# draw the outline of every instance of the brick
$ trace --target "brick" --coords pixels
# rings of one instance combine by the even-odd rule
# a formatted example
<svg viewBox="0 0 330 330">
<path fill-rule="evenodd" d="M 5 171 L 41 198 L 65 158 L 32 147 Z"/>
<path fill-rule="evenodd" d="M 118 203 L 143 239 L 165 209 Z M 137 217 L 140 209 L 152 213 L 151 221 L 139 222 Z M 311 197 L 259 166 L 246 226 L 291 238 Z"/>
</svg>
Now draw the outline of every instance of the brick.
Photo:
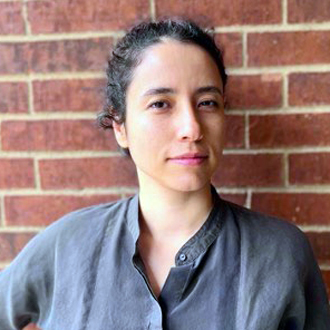
<svg viewBox="0 0 330 330">
<path fill-rule="evenodd" d="M 288 21 L 291 23 L 316 22 L 321 22 L 330 21 L 330 2 L 327 0 L 288 0 Z"/>
<path fill-rule="evenodd" d="M 242 66 L 243 62 L 242 57 L 242 38 L 241 34 L 237 33 L 222 33 L 220 34 L 215 34 L 215 40 L 217 44 L 223 52 L 224 62 L 225 66 L 232 67 L 237 67 Z"/>
<path fill-rule="evenodd" d="M 29 233 L 9 233 L 1 232 L 0 235 L 0 260 L 1 262 L 10 261 L 16 257 L 16 256 L 28 242 L 34 235 L 35 234 Z"/>
<path fill-rule="evenodd" d="M 0 93 L 1 97 L 0 100 L 0 113 L 24 113 L 28 112 L 28 88 L 26 83 L 21 83 L 9 82 L 7 83 L 0 83 Z"/>
<path fill-rule="evenodd" d="M 328 270 L 322 270 L 322 275 L 324 283 L 325 283 L 328 297 L 330 298 L 330 271 Z"/>
<path fill-rule="evenodd" d="M 93 39 L 35 42 L 25 43 L 4 43 L 0 44 L 0 74 L 9 74 L 35 72 L 36 73 L 58 72 L 95 71 L 105 71 L 107 57 L 109 53 L 113 41 L 109 38 L 95 38 Z"/>
<path fill-rule="evenodd" d="M 255 210 L 266 214 L 270 214 L 290 221 L 299 225 L 330 225 L 329 212 L 330 214 L 330 206 L 329 202 L 330 198 L 330 194 L 297 193 L 253 193 L 251 207 Z"/>
<path fill-rule="evenodd" d="M 0 159 L 0 189 L 23 188 L 29 188 L 34 187 L 34 167 L 32 159 Z"/>
<path fill-rule="evenodd" d="M 330 145 L 330 114 L 325 113 L 321 114 L 315 114 L 309 113 L 307 114 L 275 115 L 253 116 L 250 117 L 250 143 L 252 147 L 257 148 L 273 147 L 316 146 L 323 146 Z"/>
<path fill-rule="evenodd" d="M 3 121 L 1 126 L 2 136 L 2 146 L 3 150 L 18 151 L 29 151 L 33 150 L 40 151 L 60 151 L 83 150 L 116 150 L 116 144 L 113 132 L 105 132 L 97 128 L 95 120 L 55 120 L 25 121 Z"/>
<path fill-rule="evenodd" d="M 22 34 L 25 32 L 23 16 L 22 15 L 22 3 L 18 2 L 4 2 L 0 4 L 0 35 L 11 34 Z"/>
<path fill-rule="evenodd" d="M 317 259 L 320 264 L 329 264 L 330 262 L 330 232 L 306 232 L 307 236 L 312 246 L 314 253 L 315 254 Z"/>
<path fill-rule="evenodd" d="M 330 184 L 330 153 L 307 153 L 305 154 L 291 154 L 289 157 L 289 180 L 291 184 Z"/>
<path fill-rule="evenodd" d="M 0 74 L 14 74 L 19 73 L 28 72 L 29 62 L 28 61 L 29 48 L 27 43 L 0 43 Z"/>
<path fill-rule="evenodd" d="M 244 147 L 245 124 L 245 121 L 243 116 L 233 115 L 226 115 L 225 118 L 226 122 L 225 137 L 225 148 L 237 148 Z"/>
<path fill-rule="evenodd" d="M 6 224 L 10 226 L 41 226 L 48 225 L 65 214 L 84 207 L 97 204 L 110 202 L 120 198 L 118 195 L 91 195 L 77 196 L 67 195 L 63 196 L 59 195 L 44 195 L 42 196 L 9 196 L 5 197 L 5 210 Z"/>
<path fill-rule="evenodd" d="M 103 102 L 105 85 L 106 85 L 105 81 L 100 79 L 79 79 L 75 80 L 60 80 L 34 81 L 33 84 L 34 106 L 35 111 L 55 112 L 70 111 L 78 112 L 81 111 L 88 111 L 95 112 L 101 110 Z"/>
<path fill-rule="evenodd" d="M 219 167 L 213 178 L 216 185 L 221 186 L 235 187 L 254 186 L 256 187 L 261 186 L 281 186 L 283 182 L 282 156 L 277 154 L 259 154 L 255 155 L 239 154 L 225 154 Z"/>
<path fill-rule="evenodd" d="M 294 106 L 313 105 L 330 105 L 330 72 L 327 73 L 295 73 L 289 75 L 289 104 Z"/>
<path fill-rule="evenodd" d="M 276 108 L 281 106 L 282 102 L 282 77 L 277 74 L 265 74 L 261 75 L 231 76 L 228 78 L 228 87 L 226 92 L 227 106 L 230 109 L 248 109 L 271 108 Z"/>
<path fill-rule="evenodd" d="M 248 35 L 248 66 L 266 66 L 289 65 L 309 64 L 330 63 L 330 31 L 300 31 L 296 32 L 281 32 L 259 33 L 252 33 Z"/>
<path fill-rule="evenodd" d="M 45 160 L 41 160 L 39 164 L 40 168 L 41 182 L 42 188 L 47 189 L 55 189 L 70 188 L 81 189 L 91 187 L 103 187 L 108 188 L 114 186 L 137 186 L 137 181 L 134 164 L 131 160 L 120 157 L 109 157 L 107 158 L 61 159 Z"/>
<path fill-rule="evenodd" d="M 194 20 L 201 25 L 214 26 L 239 25 L 248 24 L 268 24 L 279 23 L 281 20 L 281 2 L 276 0 L 269 0 L 265 2 L 261 0 L 250 0 L 248 3 L 243 0 L 229 0 L 219 1 L 215 0 L 203 1 L 183 1 L 169 0 L 167 1 L 155 0 L 157 17 L 182 16 L 182 13 L 186 17 Z"/>
<path fill-rule="evenodd" d="M 32 72 L 44 72 L 73 71 L 94 71 L 103 70 L 106 64 L 106 60 L 110 49 L 111 41 L 109 38 L 94 38 L 96 39 L 76 40 L 70 40 L 47 42 L 36 42 L 30 44 L 30 66 Z"/>
<path fill-rule="evenodd" d="M 244 206 L 246 202 L 246 194 L 226 194 L 220 193 L 221 198 L 225 200 L 229 201 L 236 204 Z"/>
<path fill-rule="evenodd" d="M 46 1 L 35 1 L 28 3 L 28 15 L 31 27 L 33 33 L 44 33 L 61 32 L 82 31 L 105 30 L 116 30 L 126 28 L 136 22 L 150 18 L 149 1 L 145 0 L 115 1 L 98 0 L 94 1 L 82 0 L 77 1 L 63 0 L 57 0 L 56 2 Z"/>
</svg>

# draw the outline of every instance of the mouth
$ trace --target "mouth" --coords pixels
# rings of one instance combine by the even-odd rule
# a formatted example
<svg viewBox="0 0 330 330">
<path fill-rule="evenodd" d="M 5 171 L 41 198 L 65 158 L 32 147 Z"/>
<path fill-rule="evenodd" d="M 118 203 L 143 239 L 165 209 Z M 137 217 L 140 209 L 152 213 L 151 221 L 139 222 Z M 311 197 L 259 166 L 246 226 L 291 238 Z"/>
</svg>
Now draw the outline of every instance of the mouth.
<svg viewBox="0 0 330 330">
<path fill-rule="evenodd" d="M 181 155 L 171 158 L 169 158 L 169 162 L 170 161 L 177 164 L 184 165 L 199 165 L 203 163 L 207 160 L 208 156 L 209 155 L 199 153 L 195 153 L 193 154 L 185 154 Z"/>
</svg>

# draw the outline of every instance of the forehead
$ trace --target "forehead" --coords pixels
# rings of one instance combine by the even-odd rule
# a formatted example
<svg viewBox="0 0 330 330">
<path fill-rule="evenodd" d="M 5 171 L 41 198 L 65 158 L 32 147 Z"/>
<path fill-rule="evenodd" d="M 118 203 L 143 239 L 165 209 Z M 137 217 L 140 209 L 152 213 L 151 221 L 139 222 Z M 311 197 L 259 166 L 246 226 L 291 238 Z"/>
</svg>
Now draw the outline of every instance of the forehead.
<svg viewBox="0 0 330 330">
<path fill-rule="evenodd" d="M 142 54 L 141 61 L 134 71 L 131 83 L 132 88 L 137 87 L 141 89 L 145 89 L 157 87 L 169 87 L 176 88 L 184 86 L 188 88 L 199 87 L 204 84 L 222 86 L 220 74 L 215 62 L 208 52 L 199 46 L 191 43 L 186 43 L 169 39 L 151 46 L 144 50 Z"/>
</svg>

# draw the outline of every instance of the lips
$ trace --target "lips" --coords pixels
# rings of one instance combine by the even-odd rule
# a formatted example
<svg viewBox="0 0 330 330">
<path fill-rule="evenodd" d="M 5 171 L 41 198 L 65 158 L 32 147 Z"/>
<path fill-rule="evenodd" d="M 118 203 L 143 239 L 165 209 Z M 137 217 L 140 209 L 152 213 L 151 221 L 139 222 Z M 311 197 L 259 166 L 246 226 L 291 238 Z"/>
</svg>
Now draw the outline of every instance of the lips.
<svg viewBox="0 0 330 330">
<path fill-rule="evenodd" d="M 203 163 L 208 157 L 208 155 L 204 153 L 187 153 L 172 157 L 169 160 L 172 162 L 183 165 L 198 165 Z"/>
<path fill-rule="evenodd" d="M 206 158 L 207 156 L 207 154 L 199 152 L 195 152 L 193 153 L 188 153 L 173 157 L 170 158 L 173 159 L 177 159 L 194 158 Z"/>
</svg>

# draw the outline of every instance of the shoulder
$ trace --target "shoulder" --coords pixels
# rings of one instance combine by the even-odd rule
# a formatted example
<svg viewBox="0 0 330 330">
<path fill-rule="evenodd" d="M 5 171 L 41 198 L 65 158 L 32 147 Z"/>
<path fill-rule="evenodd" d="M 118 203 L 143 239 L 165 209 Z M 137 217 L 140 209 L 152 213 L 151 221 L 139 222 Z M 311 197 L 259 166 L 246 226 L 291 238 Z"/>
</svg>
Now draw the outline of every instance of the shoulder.
<svg viewBox="0 0 330 330">
<path fill-rule="evenodd" d="M 124 221 L 128 206 L 132 197 L 112 202 L 91 206 L 74 211 L 65 215 L 53 223 L 41 232 L 41 236 L 45 236 L 49 238 L 53 236 L 59 236 L 63 239 L 70 238 L 71 241 L 75 237 L 82 239 L 91 239 L 92 236 L 102 234 L 110 223 L 115 223 L 119 224 Z"/>
<path fill-rule="evenodd" d="M 86 207 L 72 212 L 65 215 L 48 227 L 46 230 L 61 230 L 62 228 L 66 230 L 71 229 L 81 228 L 82 227 L 86 230 L 95 226 L 102 225 L 110 221 L 115 221 L 119 218 L 123 217 L 127 209 L 129 203 L 132 198 L 131 196 L 130 198 L 119 200 L 112 202 Z"/>
<path fill-rule="evenodd" d="M 63 254 L 72 249 L 84 250 L 92 250 L 92 246 L 96 246 L 102 240 L 109 225 L 113 223 L 117 225 L 125 225 L 125 213 L 132 197 L 122 200 L 88 207 L 74 211 L 65 215 L 47 227 L 30 240 L 23 250 L 18 256 L 18 260 L 29 255 L 45 255 L 50 256 L 60 252 Z"/>
<path fill-rule="evenodd" d="M 254 211 L 238 205 L 225 201 L 224 201 L 228 208 L 232 218 L 233 218 L 238 228 L 240 235 L 242 247 L 258 254 L 257 256 L 268 255 L 269 257 L 278 253 L 285 253 L 288 258 L 290 258 L 290 256 L 298 262 L 302 259 L 310 258 L 312 253 L 309 242 L 304 232 L 295 225 L 286 220 Z"/>
<path fill-rule="evenodd" d="M 116 226 L 125 226 L 125 213 L 132 198 L 133 197 L 109 203 L 92 206 L 77 210 L 65 215 L 61 218 L 50 225 L 31 239 L 28 243 L 7 268 L 7 272 L 20 274 L 24 272 L 27 278 L 29 274 L 42 274 L 46 272 L 53 273 L 56 262 L 65 260 L 74 262 L 90 258 L 96 250 L 100 247 L 109 227 L 113 224 Z M 34 262 L 38 259 L 38 263 Z"/>
<path fill-rule="evenodd" d="M 231 220 L 237 229 L 239 237 L 240 254 L 241 270 L 251 279 L 244 279 L 250 283 L 251 280 L 259 281 L 263 277 L 270 287 L 279 285 L 279 283 L 289 291 L 293 282 L 304 283 L 309 273 L 318 273 L 318 266 L 311 246 L 304 232 L 295 225 L 283 219 L 253 211 L 231 203 L 226 202 L 228 214 L 227 220 Z"/>
</svg>

